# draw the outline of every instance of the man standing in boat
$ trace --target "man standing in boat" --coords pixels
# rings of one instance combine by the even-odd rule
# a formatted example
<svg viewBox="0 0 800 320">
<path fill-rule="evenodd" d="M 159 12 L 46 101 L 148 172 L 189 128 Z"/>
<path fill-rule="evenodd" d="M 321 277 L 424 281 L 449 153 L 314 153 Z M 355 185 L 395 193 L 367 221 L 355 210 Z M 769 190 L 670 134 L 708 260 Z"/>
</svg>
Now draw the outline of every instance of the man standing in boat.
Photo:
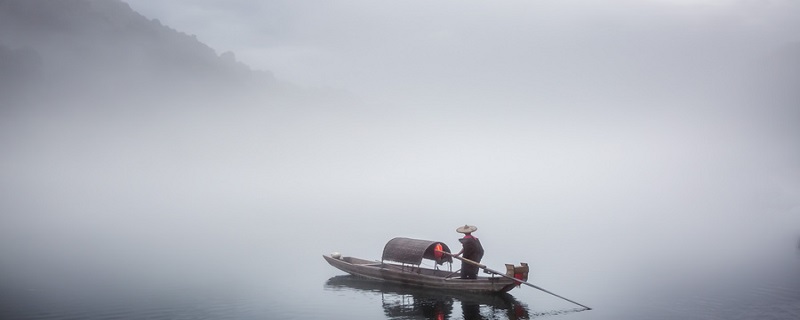
<svg viewBox="0 0 800 320">
<path fill-rule="evenodd" d="M 465 225 L 456 229 L 457 233 L 463 233 L 464 237 L 458 240 L 462 243 L 462 250 L 455 254 L 456 257 L 463 254 L 463 258 L 471 260 L 475 262 L 480 262 L 484 254 L 484 250 L 478 238 L 476 238 L 470 234 L 478 230 L 476 226 Z M 461 279 L 477 279 L 478 268 L 476 265 L 465 262 L 462 261 L 461 272 Z"/>
</svg>

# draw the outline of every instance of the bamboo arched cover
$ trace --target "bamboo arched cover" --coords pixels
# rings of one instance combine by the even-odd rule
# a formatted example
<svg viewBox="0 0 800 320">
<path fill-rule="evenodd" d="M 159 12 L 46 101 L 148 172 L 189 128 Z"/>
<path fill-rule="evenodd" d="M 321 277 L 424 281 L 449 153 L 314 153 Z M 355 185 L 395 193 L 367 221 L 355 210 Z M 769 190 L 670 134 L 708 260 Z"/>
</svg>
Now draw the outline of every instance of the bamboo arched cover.
<svg viewBox="0 0 800 320">
<path fill-rule="evenodd" d="M 442 242 L 407 238 L 402 237 L 398 237 L 388 241 L 383 250 L 382 260 L 385 260 L 416 265 L 420 265 L 423 259 L 429 259 L 434 261 L 440 265 L 446 262 L 452 262 L 452 256 L 439 253 L 436 250 L 451 252 L 448 246 Z"/>
</svg>

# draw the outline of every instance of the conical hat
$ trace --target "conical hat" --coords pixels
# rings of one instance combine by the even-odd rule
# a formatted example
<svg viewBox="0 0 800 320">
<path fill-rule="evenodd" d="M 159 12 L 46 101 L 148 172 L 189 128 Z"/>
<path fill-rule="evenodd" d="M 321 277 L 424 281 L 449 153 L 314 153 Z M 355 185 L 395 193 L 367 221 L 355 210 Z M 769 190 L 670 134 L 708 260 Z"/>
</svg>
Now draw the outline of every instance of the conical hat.
<svg viewBox="0 0 800 320">
<path fill-rule="evenodd" d="M 477 227 L 476 226 L 464 225 L 465 226 L 458 227 L 456 230 L 456 232 L 461 233 L 471 233 L 477 231 Z"/>
</svg>

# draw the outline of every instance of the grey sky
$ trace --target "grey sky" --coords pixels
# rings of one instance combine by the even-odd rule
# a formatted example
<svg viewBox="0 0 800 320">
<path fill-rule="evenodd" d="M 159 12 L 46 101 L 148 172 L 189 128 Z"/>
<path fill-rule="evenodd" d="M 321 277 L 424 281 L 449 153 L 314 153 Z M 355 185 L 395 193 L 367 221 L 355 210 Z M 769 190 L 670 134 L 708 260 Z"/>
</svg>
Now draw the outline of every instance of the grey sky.
<svg viewBox="0 0 800 320">
<path fill-rule="evenodd" d="M 281 79 L 303 85 L 324 86 L 352 90 L 364 96 L 387 97 L 481 90 L 493 97 L 525 95 L 532 87 L 544 91 L 566 87 L 556 84 L 550 88 L 542 82 L 566 82 L 571 85 L 582 85 L 579 80 L 605 82 L 611 73 L 619 72 L 613 81 L 641 81 L 641 75 L 698 68 L 728 68 L 745 58 L 760 55 L 785 43 L 797 40 L 799 4 L 792 1 L 655 0 L 651 1 L 378 1 L 172 1 L 130 0 L 131 7 L 150 18 L 156 18 L 178 30 L 193 34 L 220 52 L 233 51 L 241 61 L 255 68 L 271 70 Z"/>
<path fill-rule="evenodd" d="M 740 84 L 760 76 L 752 70 L 782 47 L 800 40 L 800 3 L 793 1 L 639 1 L 389 1 L 175 1 L 131 0 L 132 8 L 179 30 L 194 34 L 219 52 L 234 51 L 240 60 L 256 68 L 271 70 L 280 79 L 302 85 L 347 89 L 374 105 L 397 105 L 366 116 L 350 117 L 332 110 L 298 126 L 297 156 L 315 159 L 308 162 L 286 161 L 287 172 L 301 172 L 287 180 L 312 187 L 316 194 L 335 194 L 345 200 L 353 190 L 399 197 L 413 194 L 424 198 L 435 193 L 442 202 L 448 191 L 477 202 L 514 203 L 537 193 L 541 201 L 563 197 L 599 197 L 616 194 L 626 206 L 639 202 L 666 208 L 664 215 L 709 202 L 715 207 L 699 209 L 710 216 L 742 210 L 738 202 L 771 187 L 784 191 L 775 198 L 796 212 L 797 195 L 796 134 L 777 132 L 796 111 L 763 111 L 763 104 L 746 101 Z"/>
<path fill-rule="evenodd" d="M 196 250 L 198 256 L 227 256 L 232 248 L 260 248 L 308 234 L 294 255 L 331 251 L 329 230 L 346 230 L 367 220 L 371 225 L 363 231 L 381 239 L 398 233 L 452 237 L 451 225 L 469 223 L 490 231 L 496 247 L 516 241 L 530 226 L 537 226 L 530 252 L 566 252 L 551 239 L 584 239 L 593 255 L 670 257 L 673 264 L 694 262 L 693 253 L 738 256 L 762 251 L 764 239 L 798 233 L 800 222 L 800 158 L 797 99 L 791 90 L 761 91 L 754 82 L 778 83 L 763 64 L 772 58 L 778 68 L 798 62 L 791 50 L 783 62 L 777 52 L 800 41 L 800 1 L 689 1 L 685 0 L 552 1 L 360 0 L 304 1 L 128 0 L 134 10 L 197 38 L 219 52 L 234 51 L 240 61 L 297 85 L 344 89 L 363 99 L 364 104 L 315 96 L 320 91 L 308 89 L 298 101 L 280 100 L 279 88 L 265 102 L 202 86 L 220 99 L 201 103 L 202 95 L 150 96 L 155 105 L 142 108 L 137 100 L 120 102 L 118 113 L 104 104 L 82 109 L 68 103 L 57 114 L 30 108 L 18 118 L 0 118 L 3 181 L 0 208 L 8 213 L 0 227 L 0 252 L 7 262 L 29 252 L 62 255 L 64 261 L 81 261 L 62 248 L 78 242 L 77 250 L 106 262 L 105 256 L 92 250 L 117 252 L 170 257 L 180 249 Z M 493 253 L 496 261 L 515 261 L 517 252 Z M 361 240 L 355 251 L 374 252 L 375 242 Z M 267 257 L 242 251 L 238 258 Z M 402 215 L 415 216 L 400 223 L 390 218 Z M 16 243 L 30 243 L 31 250 L 18 250 Z M 517 222 L 516 232 L 506 232 L 511 220 Z M 99 75 L 109 70 L 92 66 Z"/>
</svg>

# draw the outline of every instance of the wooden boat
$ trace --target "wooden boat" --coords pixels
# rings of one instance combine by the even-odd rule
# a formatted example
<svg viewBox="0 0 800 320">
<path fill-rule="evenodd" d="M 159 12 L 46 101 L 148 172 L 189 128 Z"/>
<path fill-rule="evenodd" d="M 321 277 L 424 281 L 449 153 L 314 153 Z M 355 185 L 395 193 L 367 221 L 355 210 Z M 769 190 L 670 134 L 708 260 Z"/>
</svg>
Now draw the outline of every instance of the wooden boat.
<svg viewBox="0 0 800 320">
<path fill-rule="evenodd" d="M 385 245 L 381 261 L 373 261 L 352 257 L 344 257 L 337 254 L 323 255 L 324 259 L 332 266 L 350 274 L 364 278 L 432 289 L 484 293 L 500 293 L 509 291 L 519 286 L 519 282 L 512 279 L 527 280 L 529 269 L 526 263 L 522 263 L 520 267 L 506 263 L 506 278 L 493 274 L 486 276 L 480 276 L 476 279 L 460 279 L 460 273 L 452 271 L 452 259 L 449 248 L 442 242 L 397 237 L 391 240 Z M 434 268 L 420 267 L 424 259 L 434 261 Z M 451 270 L 442 270 L 438 267 L 448 262 Z"/>
</svg>

